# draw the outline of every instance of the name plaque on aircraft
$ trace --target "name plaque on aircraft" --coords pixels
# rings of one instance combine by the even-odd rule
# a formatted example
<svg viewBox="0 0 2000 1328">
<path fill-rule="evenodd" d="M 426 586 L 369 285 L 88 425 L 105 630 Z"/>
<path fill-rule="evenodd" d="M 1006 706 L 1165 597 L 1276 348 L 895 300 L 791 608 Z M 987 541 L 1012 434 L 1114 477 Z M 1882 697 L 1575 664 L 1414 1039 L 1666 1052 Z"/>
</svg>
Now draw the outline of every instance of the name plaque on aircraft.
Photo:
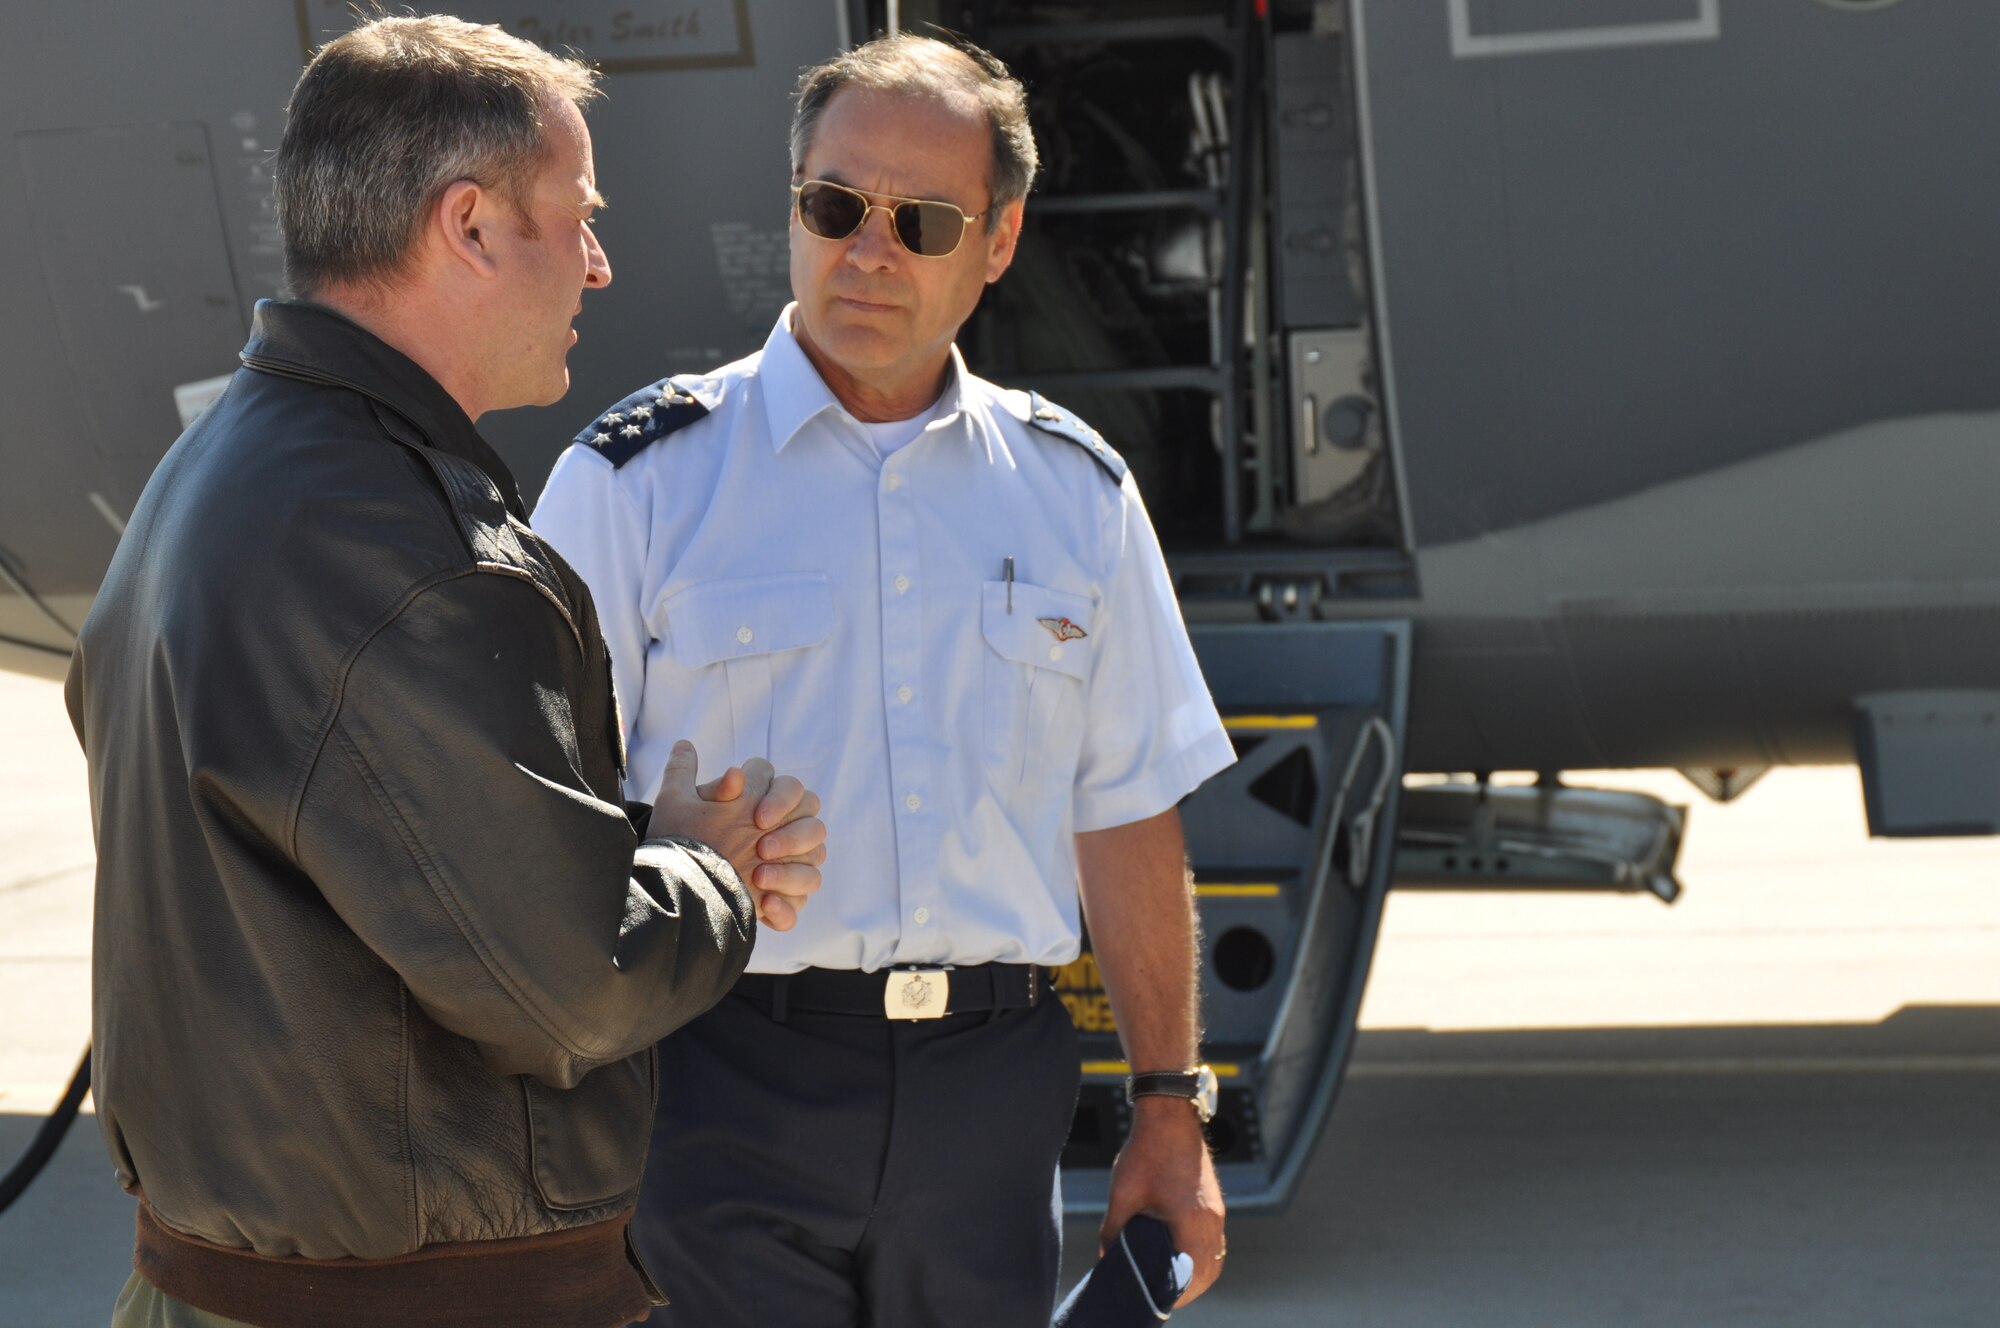
<svg viewBox="0 0 2000 1328">
<path fill-rule="evenodd" d="M 452 10 L 467 21 L 496 24 L 510 33 L 562 54 L 576 54 L 607 74 L 687 69 L 745 67 L 755 63 L 747 0 L 661 0 L 633 5 L 629 0 L 542 0 L 542 4 L 503 4 L 490 0 L 461 0 Z M 303 49 L 308 53 L 361 22 L 349 0 L 294 0 Z"/>
</svg>

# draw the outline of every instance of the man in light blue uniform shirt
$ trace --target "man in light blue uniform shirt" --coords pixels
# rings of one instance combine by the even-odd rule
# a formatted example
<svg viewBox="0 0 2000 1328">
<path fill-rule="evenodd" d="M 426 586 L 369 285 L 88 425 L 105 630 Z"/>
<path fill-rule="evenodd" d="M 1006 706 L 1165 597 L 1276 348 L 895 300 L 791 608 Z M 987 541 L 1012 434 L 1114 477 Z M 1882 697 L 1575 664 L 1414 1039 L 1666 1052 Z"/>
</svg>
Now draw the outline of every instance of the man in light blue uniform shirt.
<svg viewBox="0 0 2000 1328">
<path fill-rule="evenodd" d="M 758 353 L 708 374 L 663 378 L 600 415 L 558 462 L 533 521 L 592 586 L 626 713 L 632 787 L 651 790 L 677 737 L 723 765 L 759 755 L 823 793 L 829 848 L 822 890 L 791 932 L 764 932 L 733 997 L 663 1044 L 660 1114 L 634 1238 L 672 1302 L 665 1321 L 686 1325 L 1047 1324 L 1060 1258 L 1054 1171 L 1075 1104 L 1075 1036 L 1041 969 L 1078 956 L 1083 910 L 1133 1070 L 1166 1072 L 1134 1101 L 1134 1129 L 1115 1167 L 1107 1232 L 1141 1210 L 1163 1218 L 1196 1264 L 1194 1296 L 1220 1272 L 1224 1211 L 1195 1108 L 1180 1089 L 1198 1062 L 1197 938 L 1176 804 L 1233 757 L 1190 647 L 1153 529 L 1125 464 L 1089 427 L 1031 393 L 1001 390 L 969 373 L 953 341 L 981 294 L 1010 264 L 1036 159 L 1021 85 L 987 53 L 906 35 L 872 42 L 804 76 L 793 132 L 792 304 Z"/>
</svg>

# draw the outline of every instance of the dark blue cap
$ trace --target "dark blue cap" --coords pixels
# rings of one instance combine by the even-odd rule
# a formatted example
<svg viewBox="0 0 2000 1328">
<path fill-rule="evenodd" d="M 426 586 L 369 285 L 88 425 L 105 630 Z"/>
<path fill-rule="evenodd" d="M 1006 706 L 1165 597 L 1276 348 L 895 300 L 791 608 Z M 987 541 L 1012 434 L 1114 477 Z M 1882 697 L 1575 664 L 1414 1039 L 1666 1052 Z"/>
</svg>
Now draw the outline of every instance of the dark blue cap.
<svg viewBox="0 0 2000 1328">
<path fill-rule="evenodd" d="M 1162 1221 L 1141 1214 L 1131 1219 L 1095 1266 L 1057 1310 L 1051 1328 L 1144 1328 L 1165 1321 L 1190 1279 L 1189 1262 L 1174 1249 L 1170 1231 Z"/>
</svg>

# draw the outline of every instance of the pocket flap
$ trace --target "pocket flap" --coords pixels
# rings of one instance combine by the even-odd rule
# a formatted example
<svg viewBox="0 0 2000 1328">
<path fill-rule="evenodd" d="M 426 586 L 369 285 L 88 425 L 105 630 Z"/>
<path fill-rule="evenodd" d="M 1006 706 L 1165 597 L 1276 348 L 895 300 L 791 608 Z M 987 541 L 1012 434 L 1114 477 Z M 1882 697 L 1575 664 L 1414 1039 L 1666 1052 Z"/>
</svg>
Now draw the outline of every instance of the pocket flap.
<svg viewBox="0 0 2000 1328">
<path fill-rule="evenodd" d="M 676 661 L 690 669 L 698 669 L 728 659 L 805 648 L 819 644 L 830 635 L 833 624 L 833 604 L 829 581 L 824 573 L 801 573 L 708 582 L 682 589 L 662 604 L 666 640 Z"/>
<path fill-rule="evenodd" d="M 1087 678 L 1092 644 L 1093 600 L 1018 581 L 1012 583 L 1012 613 L 1008 609 L 1009 583 L 991 580 L 983 586 L 982 626 L 988 645 L 1005 658 L 1058 672 L 1080 680 Z"/>
<path fill-rule="evenodd" d="M 520 1079 L 526 1099 L 530 1149 L 536 1185 L 546 1206 L 564 1212 L 616 1204 L 629 1206 L 643 1176 L 645 1147 L 657 1101 L 657 1050 L 650 1046 L 641 1053 L 591 1071 L 576 1087 L 564 1090 L 525 1076 Z"/>
</svg>

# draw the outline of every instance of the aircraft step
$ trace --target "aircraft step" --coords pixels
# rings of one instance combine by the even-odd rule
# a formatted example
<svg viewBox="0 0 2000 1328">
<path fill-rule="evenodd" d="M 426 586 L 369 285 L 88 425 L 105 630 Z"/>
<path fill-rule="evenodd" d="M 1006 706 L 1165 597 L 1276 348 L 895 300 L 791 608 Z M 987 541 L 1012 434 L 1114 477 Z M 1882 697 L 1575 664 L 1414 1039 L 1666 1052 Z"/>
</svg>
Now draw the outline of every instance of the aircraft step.
<svg viewBox="0 0 2000 1328">
<path fill-rule="evenodd" d="M 1203 1058 L 1217 1071 L 1221 1096 L 1208 1138 L 1232 1209 L 1271 1207 L 1286 1201 L 1328 1115 L 1347 1059 L 1386 891 L 1400 793 L 1410 637 L 1408 622 L 1191 624 L 1191 637 L 1239 759 L 1181 805 L 1203 935 Z M 1055 985 L 1078 1028 L 1084 1073 L 1075 1127 L 1064 1155 L 1066 1206 L 1091 1212 L 1104 1203 L 1110 1164 L 1131 1123 L 1122 1088 L 1127 1065 L 1094 955 L 1087 950 L 1055 973 Z"/>
</svg>

